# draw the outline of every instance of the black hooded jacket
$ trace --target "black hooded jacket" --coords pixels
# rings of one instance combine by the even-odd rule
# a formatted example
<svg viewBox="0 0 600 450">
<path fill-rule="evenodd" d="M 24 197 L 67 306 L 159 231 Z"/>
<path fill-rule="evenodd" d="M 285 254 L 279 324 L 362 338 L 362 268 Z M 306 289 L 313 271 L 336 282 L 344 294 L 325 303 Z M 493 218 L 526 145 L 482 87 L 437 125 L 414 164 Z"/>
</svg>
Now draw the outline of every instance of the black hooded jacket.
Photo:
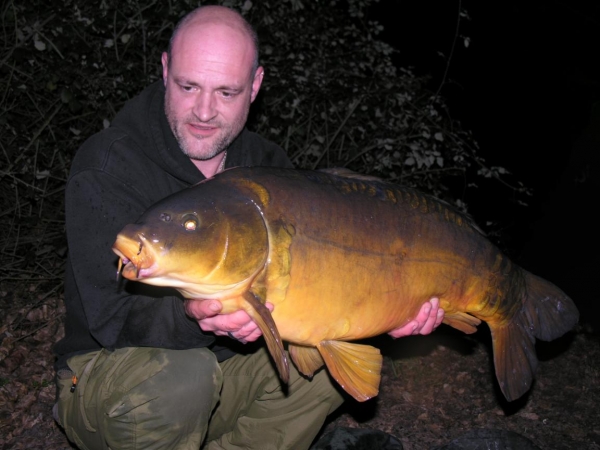
<svg viewBox="0 0 600 450">
<path fill-rule="evenodd" d="M 172 290 L 116 280 L 118 257 L 110 250 L 117 234 L 125 224 L 134 222 L 150 206 L 164 197 L 197 183 L 205 178 L 180 148 L 170 128 L 164 110 L 164 86 L 159 80 L 127 103 L 108 128 L 94 135 L 84 143 L 75 156 L 66 188 L 66 227 L 69 250 L 65 279 L 65 300 L 67 311 L 64 338 L 54 347 L 57 355 L 56 370 L 64 368 L 69 356 L 105 348 L 110 349 L 142 346 L 175 349 L 184 349 L 211 346 L 220 361 L 233 354 L 230 350 L 214 345 L 215 337 L 211 334 L 203 334 L 196 321 L 186 316 L 181 298 Z M 293 167 L 285 153 L 280 147 L 245 129 L 228 148 L 226 167 L 245 166 Z"/>
</svg>

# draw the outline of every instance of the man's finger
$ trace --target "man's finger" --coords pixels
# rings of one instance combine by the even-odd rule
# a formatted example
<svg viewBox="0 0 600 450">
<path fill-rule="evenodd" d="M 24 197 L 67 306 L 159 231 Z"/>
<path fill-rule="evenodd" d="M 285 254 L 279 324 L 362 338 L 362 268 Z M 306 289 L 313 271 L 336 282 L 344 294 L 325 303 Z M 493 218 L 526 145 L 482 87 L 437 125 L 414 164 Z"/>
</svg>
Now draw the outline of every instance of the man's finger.
<svg viewBox="0 0 600 450">
<path fill-rule="evenodd" d="M 436 328 L 442 323 L 445 315 L 445 313 L 444 309 L 440 308 L 441 309 L 438 309 L 436 320 L 435 327 Z"/>
<path fill-rule="evenodd" d="M 434 298 L 430 300 L 431 309 L 429 309 L 428 314 L 425 321 L 418 334 L 430 334 L 439 324 L 438 320 L 440 311 L 444 312 L 439 307 L 439 298 Z"/>
<path fill-rule="evenodd" d="M 197 320 L 200 320 L 217 315 L 222 309 L 221 303 L 217 300 L 209 300 L 191 299 L 186 300 L 184 305 L 185 309 L 187 315 Z"/>
</svg>

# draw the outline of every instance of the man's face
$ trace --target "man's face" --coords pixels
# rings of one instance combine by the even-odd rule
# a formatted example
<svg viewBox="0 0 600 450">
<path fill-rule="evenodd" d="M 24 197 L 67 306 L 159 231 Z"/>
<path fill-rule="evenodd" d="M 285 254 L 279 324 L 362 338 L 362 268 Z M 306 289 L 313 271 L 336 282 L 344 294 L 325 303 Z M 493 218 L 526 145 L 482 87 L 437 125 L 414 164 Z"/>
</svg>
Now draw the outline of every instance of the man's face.
<svg viewBox="0 0 600 450">
<path fill-rule="evenodd" d="M 173 44 L 170 59 L 166 52 L 162 55 L 163 77 L 166 89 L 165 110 L 170 126 L 184 153 L 193 160 L 208 160 L 225 150 L 241 131 L 246 122 L 251 102 L 255 99 L 262 81 L 263 70 L 260 66 L 253 74 L 254 48 L 249 38 L 239 30 L 220 24 L 203 24 L 197 27 L 192 24 L 179 32 Z"/>
</svg>

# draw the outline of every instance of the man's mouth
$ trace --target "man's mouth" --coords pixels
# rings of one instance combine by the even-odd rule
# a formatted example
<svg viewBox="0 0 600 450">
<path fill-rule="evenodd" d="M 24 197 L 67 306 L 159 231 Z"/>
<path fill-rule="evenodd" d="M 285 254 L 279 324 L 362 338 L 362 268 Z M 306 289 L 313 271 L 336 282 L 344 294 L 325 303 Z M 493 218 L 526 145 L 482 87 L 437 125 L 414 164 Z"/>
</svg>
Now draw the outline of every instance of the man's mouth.
<svg viewBox="0 0 600 450">
<path fill-rule="evenodd" d="M 209 136 L 217 132 L 219 128 L 216 126 L 199 124 L 191 123 L 187 123 L 187 125 L 190 130 L 192 134 L 199 136 Z"/>
</svg>

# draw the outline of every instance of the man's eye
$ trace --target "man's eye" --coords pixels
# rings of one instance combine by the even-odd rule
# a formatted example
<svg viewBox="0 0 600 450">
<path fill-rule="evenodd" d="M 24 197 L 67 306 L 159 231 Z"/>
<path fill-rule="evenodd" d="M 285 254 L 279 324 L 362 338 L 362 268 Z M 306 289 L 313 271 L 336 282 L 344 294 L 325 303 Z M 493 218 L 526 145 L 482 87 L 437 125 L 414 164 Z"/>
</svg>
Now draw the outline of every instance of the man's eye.
<svg viewBox="0 0 600 450">
<path fill-rule="evenodd" d="M 232 98 L 236 95 L 234 93 L 226 91 L 221 91 L 221 93 L 222 97 L 227 98 Z"/>
</svg>

